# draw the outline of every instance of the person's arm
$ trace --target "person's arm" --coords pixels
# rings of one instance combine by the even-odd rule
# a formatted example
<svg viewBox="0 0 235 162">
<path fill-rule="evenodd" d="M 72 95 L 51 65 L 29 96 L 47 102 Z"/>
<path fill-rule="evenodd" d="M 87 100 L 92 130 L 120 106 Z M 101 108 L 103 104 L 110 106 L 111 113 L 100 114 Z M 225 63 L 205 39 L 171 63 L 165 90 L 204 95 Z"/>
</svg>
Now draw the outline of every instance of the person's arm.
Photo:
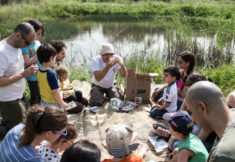
<svg viewBox="0 0 235 162">
<path fill-rule="evenodd" d="M 165 85 L 163 86 L 159 89 L 153 92 L 151 97 L 152 99 L 153 100 L 158 94 L 159 93 L 164 91 L 164 88 L 168 85 Z"/>
<path fill-rule="evenodd" d="M 22 72 L 17 74 L 11 75 L 13 76 L 3 77 L 5 76 L 1 77 L 0 78 L 0 87 L 4 87 L 12 84 L 22 79 L 22 78 L 26 78 L 36 73 L 38 69 L 38 66 L 33 65 L 29 67 Z"/>
<path fill-rule="evenodd" d="M 209 133 L 205 131 L 201 128 L 199 133 L 198 136 L 201 140 L 203 142 L 206 140 L 210 133 Z"/>
<path fill-rule="evenodd" d="M 68 104 L 64 102 L 60 95 L 59 90 L 60 89 L 54 89 L 53 91 L 52 89 L 52 94 L 53 94 L 55 99 L 60 106 L 66 110 L 67 107 L 68 109 Z"/>
<path fill-rule="evenodd" d="M 29 58 L 29 54 L 23 54 L 25 63 L 26 66 L 30 66 L 30 65 L 35 63 L 38 59 L 37 55 L 32 56 L 34 57 Z"/>
<path fill-rule="evenodd" d="M 175 151 L 173 150 L 172 149 L 172 145 L 175 140 L 176 140 L 178 139 L 174 136 L 171 136 L 169 140 L 168 141 L 168 146 L 171 151 Z"/>
<path fill-rule="evenodd" d="M 115 62 L 119 64 L 120 68 L 118 71 L 119 71 L 121 77 L 124 78 L 126 77 L 127 73 L 126 67 L 125 66 L 123 62 L 117 57 Z"/>
<path fill-rule="evenodd" d="M 185 102 L 185 100 L 183 100 L 183 102 L 180 108 L 180 110 L 182 110 L 186 111 L 187 110 Z"/>
<path fill-rule="evenodd" d="M 110 68 L 114 65 L 116 64 L 116 62 L 112 62 L 110 63 L 111 62 L 107 63 L 104 69 L 100 71 L 94 71 L 93 74 L 97 82 L 101 81 L 105 76 Z"/>
<path fill-rule="evenodd" d="M 170 103 L 165 102 L 163 105 L 158 104 L 156 105 L 156 109 L 164 109 L 168 107 L 169 107 Z"/>
<path fill-rule="evenodd" d="M 194 156 L 195 156 L 195 153 L 192 151 L 188 149 L 182 149 L 178 154 L 178 162 L 188 162 L 188 160 Z"/>
</svg>

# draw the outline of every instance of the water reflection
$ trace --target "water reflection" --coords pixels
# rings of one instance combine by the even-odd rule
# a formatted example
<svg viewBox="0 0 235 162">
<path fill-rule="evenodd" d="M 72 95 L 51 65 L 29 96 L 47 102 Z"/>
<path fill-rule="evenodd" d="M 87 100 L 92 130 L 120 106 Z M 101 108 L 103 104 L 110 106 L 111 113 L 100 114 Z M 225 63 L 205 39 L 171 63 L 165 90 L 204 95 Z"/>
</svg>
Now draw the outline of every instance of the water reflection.
<svg viewBox="0 0 235 162">
<path fill-rule="evenodd" d="M 200 65 L 204 65 L 208 60 L 216 64 L 219 60 L 217 59 L 231 60 L 235 53 L 234 44 L 234 40 L 225 43 L 224 47 L 219 50 L 216 44 L 216 34 L 213 35 L 202 32 L 192 33 L 190 36 L 183 34 L 191 32 L 186 30 L 180 32 L 175 29 L 168 30 L 160 25 L 149 22 L 118 22 L 107 22 L 103 23 L 95 22 L 81 22 L 79 25 L 79 34 L 73 38 L 68 40 L 64 40 L 67 46 L 67 56 L 65 62 L 69 65 L 74 65 L 90 69 L 90 62 L 92 57 L 99 54 L 100 46 L 105 42 L 110 42 L 112 43 L 117 54 L 125 58 L 129 57 L 133 54 L 150 55 L 167 60 L 169 64 L 174 64 L 176 60 L 176 55 L 184 50 L 193 50 L 196 54 Z M 224 57 L 223 53 L 227 53 Z"/>
</svg>

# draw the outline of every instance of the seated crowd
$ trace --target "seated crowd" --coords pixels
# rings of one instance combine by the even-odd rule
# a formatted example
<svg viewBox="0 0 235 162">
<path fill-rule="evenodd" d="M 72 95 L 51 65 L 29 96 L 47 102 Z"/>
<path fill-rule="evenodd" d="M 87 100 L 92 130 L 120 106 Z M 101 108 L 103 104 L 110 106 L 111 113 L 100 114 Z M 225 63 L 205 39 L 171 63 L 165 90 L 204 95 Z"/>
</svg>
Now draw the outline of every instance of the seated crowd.
<svg viewBox="0 0 235 162">
<path fill-rule="evenodd" d="M 66 55 L 66 45 L 61 41 L 54 40 L 47 44 L 41 44 L 39 40 L 44 34 L 44 28 L 38 20 L 29 20 L 28 22 L 20 23 L 11 35 L 0 41 L 0 115 L 1 119 L 0 128 L 0 161 L 26 161 L 31 162 L 35 161 L 72 162 L 84 161 L 89 162 L 101 162 L 101 152 L 97 145 L 87 140 L 82 139 L 76 142 L 78 136 L 76 127 L 69 123 L 66 112 L 71 101 L 75 102 L 79 107 L 88 106 L 88 101 L 79 90 L 74 90 L 69 81 L 69 70 L 60 64 Z M 196 59 L 192 52 L 186 51 L 178 55 L 179 70 L 176 66 L 169 66 L 164 69 L 163 80 L 167 85 L 156 89 L 152 95 L 152 100 L 156 103 L 150 111 L 150 117 L 165 120 L 167 124 L 154 124 L 150 134 L 162 137 L 168 141 L 169 149 L 172 153 L 171 162 L 195 161 L 200 162 L 235 161 L 235 142 L 233 138 L 235 131 L 235 114 L 234 109 L 229 109 L 235 107 L 235 92 L 230 92 L 226 103 L 221 89 L 211 82 L 204 76 L 194 71 Z M 92 59 L 92 69 L 93 75 L 89 102 L 90 106 L 102 106 L 107 98 L 115 98 L 123 99 L 124 97 L 120 90 L 115 84 L 117 70 L 124 79 L 127 75 L 127 70 L 121 57 L 115 54 L 112 44 L 106 43 L 101 46 L 100 54 Z M 103 162 L 142 162 L 147 148 L 143 148 L 139 154 L 132 153 L 140 144 L 136 142 L 137 133 L 128 126 L 123 124 L 116 124 L 106 130 L 106 143 L 104 147 L 112 157 L 111 159 L 104 159 Z M 30 107 L 26 110 L 24 94 L 26 78 L 30 92 Z M 61 158 L 59 152 L 64 152 Z"/>
</svg>

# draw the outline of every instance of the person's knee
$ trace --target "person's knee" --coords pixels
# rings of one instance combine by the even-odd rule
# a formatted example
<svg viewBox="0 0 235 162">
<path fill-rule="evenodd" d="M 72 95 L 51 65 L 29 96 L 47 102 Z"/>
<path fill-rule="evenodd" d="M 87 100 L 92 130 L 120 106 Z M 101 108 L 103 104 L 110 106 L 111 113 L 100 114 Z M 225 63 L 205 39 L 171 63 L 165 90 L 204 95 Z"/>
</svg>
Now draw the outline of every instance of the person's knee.
<svg viewBox="0 0 235 162">
<path fill-rule="evenodd" d="M 150 117 L 154 118 L 158 115 L 157 114 L 156 110 L 152 110 L 151 112 L 150 110 Z"/>
</svg>

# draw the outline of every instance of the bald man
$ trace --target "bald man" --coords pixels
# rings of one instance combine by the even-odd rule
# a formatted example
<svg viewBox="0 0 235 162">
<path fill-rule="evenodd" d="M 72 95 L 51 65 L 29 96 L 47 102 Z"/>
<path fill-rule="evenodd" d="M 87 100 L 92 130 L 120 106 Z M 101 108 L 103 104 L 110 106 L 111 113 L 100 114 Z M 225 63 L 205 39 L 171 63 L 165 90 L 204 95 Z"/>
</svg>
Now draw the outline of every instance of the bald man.
<svg viewBox="0 0 235 162">
<path fill-rule="evenodd" d="M 8 130 L 9 130 L 13 127 L 19 123 L 23 121 L 24 116 L 25 112 L 25 108 L 23 102 L 20 100 L 22 99 L 25 87 L 25 79 L 33 74 L 38 70 L 37 66 L 33 65 L 28 68 L 24 70 L 24 61 L 22 53 L 21 48 L 28 46 L 34 41 L 35 36 L 35 32 L 33 27 L 28 23 L 20 23 L 11 35 L 1 41 L 0 42 L 0 115 L 2 119 L 0 123 L 0 139 L 4 137 Z"/>
<path fill-rule="evenodd" d="M 235 142 L 234 138 L 235 132 L 235 109 L 229 109 L 226 103 L 222 92 L 219 87 L 212 83 L 207 81 L 201 81 L 194 84 L 187 92 L 185 100 L 187 111 L 191 114 L 193 121 L 202 127 L 205 131 L 210 132 L 215 131 L 218 137 L 215 142 L 211 151 L 208 158 L 208 162 L 230 162 L 235 161 Z"/>
</svg>

